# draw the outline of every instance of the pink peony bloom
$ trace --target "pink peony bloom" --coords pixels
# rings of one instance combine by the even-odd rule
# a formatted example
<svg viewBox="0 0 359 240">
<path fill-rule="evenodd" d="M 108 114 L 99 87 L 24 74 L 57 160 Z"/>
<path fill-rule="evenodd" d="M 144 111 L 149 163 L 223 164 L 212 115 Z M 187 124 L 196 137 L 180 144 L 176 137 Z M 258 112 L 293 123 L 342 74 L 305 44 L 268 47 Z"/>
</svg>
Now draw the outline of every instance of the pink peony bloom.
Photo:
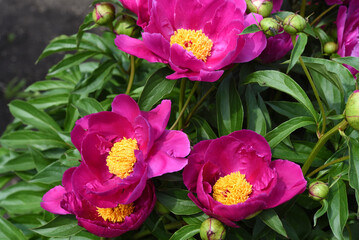
<svg viewBox="0 0 359 240">
<path fill-rule="evenodd" d="M 142 40 L 132 38 L 126 35 L 118 35 L 115 40 L 117 47 L 121 50 L 132 55 L 145 59 L 150 62 L 159 62 L 167 64 L 176 72 L 166 77 L 169 79 L 177 79 L 186 77 L 191 80 L 212 82 L 218 80 L 223 73 L 223 68 L 233 63 L 247 62 L 257 57 L 266 46 L 266 38 L 262 32 L 243 35 L 239 35 L 245 27 L 260 21 L 262 17 L 256 14 L 245 15 L 246 5 L 245 0 L 226 0 L 222 1 L 214 0 L 199 1 L 177 0 L 153 0 L 149 2 L 149 22 L 143 29 Z"/>
<path fill-rule="evenodd" d="M 167 130 L 165 128 L 169 119 L 171 104 L 170 100 L 164 100 L 154 109 L 148 112 L 140 111 L 138 105 L 131 97 L 125 94 L 116 96 L 112 104 L 112 112 L 101 112 L 92 114 L 78 120 L 71 134 L 72 142 L 82 155 L 82 163 L 76 169 L 72 179 L 73 188 L 76 193 L 97 207 L 110 208 L 120 204 L 126 204 L 134 201 L 141 196 L 142 192 L 146 185 L 147 179 L 180 170 L 188 163 L 186 157 L 190 151 L 190 145 L 187 135 L 181 131 Z"/>
<path fill-rule="evenodd" d="M 259 57 L 262 61 L 264 63 L 268 63 L 276 61 L 284 57 L 293 47 L 293 46 L 290 34 L 283 32 L 267 39 L 267 45 L 266 47 Z"/>
<path fill-rule="evenodd" d="M 351 1 L 348 7 L 344 6 L 340 6 L 337 17 L 337 25 L 338 45 L 338 49 L 337 53 L 342 57 L 350 56 L 355 57 L 359 57 L 359 10 L 358 12 L 359 6 L 359 1 Z M 351 72 L 354 75 L 359 72 L 351 66 L 346 66 Z"/>
<path fill-rule="evenodd" d="M 199 208 L 200 208 L 208 215 L 215 218 L 232 227 L 237 227 L 235 222 L 243 219 L 261 210 L 275 207 L 287 201 L 296 195 L 302 193 L 306 187 L 306 183 L 299 165 L 286 160 L 279 160 L 271 161 L 271 150 L 268 143 L 263 137 L 252 131 L 248 130 L 240 130 L 214 140 L 210 140 L 202 141 L 195 145 L 189 157 L 189 164 L 184 168 L 183 177 L 186 186 L 190 191 L 189 196 Z"/>
<path fill-rule="evenodd" d="M 63 186 L 57 186 L 50 190 L 43 196 L 43 200 L 41 203 L 41 207 L 50 212 L 57 214 L 75 214 L 78 221 L 78 224 L 97 236 L 110 238 L 118 236 L 128 231 L 139 228 L 153 210 L 156 200 L 153 183 L 148 180 L 144 190 L 138 199 L 132 203 L 124 206 L 119 204 L 116 208 L 106 209 L 101 209 L 93 205 L 88 201 L 82 198 L 75 193 L 72 184 L 74 173 L 78 167 L 67 169 L 63 176 Z"/>
</svg>

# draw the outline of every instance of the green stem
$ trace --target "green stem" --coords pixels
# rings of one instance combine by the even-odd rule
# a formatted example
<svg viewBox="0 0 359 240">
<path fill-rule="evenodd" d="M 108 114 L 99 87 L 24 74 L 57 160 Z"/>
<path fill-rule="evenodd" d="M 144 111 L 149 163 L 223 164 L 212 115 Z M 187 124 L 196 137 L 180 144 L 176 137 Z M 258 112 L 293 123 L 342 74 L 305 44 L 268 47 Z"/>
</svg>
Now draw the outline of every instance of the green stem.
<svg viewBox="0 0 359 240">
<path fill-rule="evenodd" d="M 305 16 L 306 4 L 306 0 L 302 0 L 301 3 L 300 14 L 303 18 Z"/>
<path fill-rule="evenodd" d="M 321 166 L 314 170 L 306 176 L 308 177 L 308 178 L 312 176 L 318 172 L 322 170 L 331 165 L 344 161 L 350 158 L 348 157 L 350 156 L 346 156 L 339 158 L 328 163 Z"/>
<path fill-rule="evenodd" d="M 310 26 L 312 26 L 318 21 L 326 14 L 337 6 L 339 5 L 337 4 L 335 4 L 333 5 L 327 9 L 323 12 L 310 23 Z"/>
<path fill-rule="evenodd" d="M 180 112 L 178 117 L 175 122 L 171 127 L 170 130 L 173 130 L 176 126 L 178 124 L 179 120 L 182 116 L 190 101 L 199 84 L 199 83 L 200 82 L 196 81 L 186 101 L 181 111 Z"/>
<path fill-rule="evenodd" d="M 303 175 L 307 175 L 306 174 L 315 158 L 321 149 L 324 145 L 330 138 L 333 134 L 334 134 L 339 130 L 344 130 L 348 124 L 346 120 L 344 118 L 344 120 L 331 129 L 322 136 L 318 141 L 312 150 L 308 158 L 304 164 L 302 168 Z"/>
<path fill-rule="evenodd" d="M 318 137 L 320 138 L 324 133 L 325 132 L 326 124 L 326 118 L 324 108 L 318 92 L 315 85 L 313 80 L 301 56 L 299 58 L 300 63 L 305 74 L 312 88 L 314 94 L 319 106 L 322 116 L 322 129 Z M 294 35 L 290 36 L 292 37 L 293 47 L 295 44 L 296 40 L 296 36 Z"/>
<path fill-rule="evenodd" d="M 135 73 L 135 58 L 132 54 L 130 57 L 130 76 L 127 88 L 125 93 L 128 95 L 129 95 L 131 89 L 133 84 Z"/>
<path fill-rule="evenodd" d="M 186 82 L 186 78 L 182 78 L 181 80 L 180 89 L 179 106 L 179 112 L 181 112 L 183 108 L 184 98 L 185 98 Z M 183 125 L 183 116 L 180 116 L 178 122 L 178 129 L 182 129 Z"/>
<path fill-rule="evenodd" d="M 183 226 L 184 224 L 185 226 L 185 222 L 183 221 L 179 221 L 177 222 L 173 222 L 165 225 L 164 228 L 167 230 L 177 229 Z M 135 240 L 140 239 L 151 234 L 151 231 L 149 230 L 145 230 L 143 231 L 138 233 L 133 236 L 133 239 Z"/>
</svg>

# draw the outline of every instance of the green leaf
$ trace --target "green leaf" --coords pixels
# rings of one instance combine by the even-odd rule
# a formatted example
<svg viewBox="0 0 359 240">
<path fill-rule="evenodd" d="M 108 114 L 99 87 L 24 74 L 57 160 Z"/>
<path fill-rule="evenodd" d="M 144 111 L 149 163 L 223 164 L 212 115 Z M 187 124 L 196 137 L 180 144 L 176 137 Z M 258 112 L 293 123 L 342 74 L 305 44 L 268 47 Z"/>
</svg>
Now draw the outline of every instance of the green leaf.
<svg viewBox="0 0 359 240">
<path fill-rule="evenodd" d="M 328 209 L 328 203 L 326 199 L 322 199 L 324 200 L 320 201 L 321 205 L 322 205 L 320 209 L 318 209 L 318 211 L 314 214 L 313 219 L 314 224 L 312 225 L 315 227 L 317 223 L 317 219 L 326 213 Z"/>
<path fill-rule="evenodd" d="M 93 98 L 82 98 L 76 103 L 76 107 L 78 107 L 79 111 L 81 114 L 83 116 L 98 112 L 105 111 L 101 104 L 95 99 Z"/>
<path fill-rule="evenodd" d="M 257 24 L 254 24 L 250 25 L 243 30 L 239 35 L 250 34 L 248 33 L 253 33 L 261 31 L 261 30 Z"/>
<path fill-rule="evenodd" d="M 289 64 L 287 70 L 287 75 L 289 72 L 294 66 L 297 62 L 300 57 L 304 51 L 307 43 L 308 38 L 307 35 L 303 33 L 299 33 L 298 36 L 298 37 L 294 45 L 293 49 L 291 53 Z"/>
<path fill-rule="evenodd" d="M 197 134 L 197 140 L 199 141 L 203 140 L 216 139 L 217 137 L 216 135 L 206 120 L 198 116 L 196 116 L 191 118 L 191 124 L 192 122 L 195 126 Z"/>
<path fill-rule="evenodd" d="M 193 215 L 182 216 L 183 219 L 186 223 L 190 225 L 197 224 L 203 224 L 201 223 L 209 217 L 203 212 L 201 212 Z"/>
<path fill-rule="evenodd" d="M 97 90 L 101 89 L 104 84 L 112 77 L 111 73 L 116 66 L 116 62 L 112 60 L 108 60 L 103 63 L 99 65 L 89 77 L 80 82 L 79 83 L 76 87 L 74 93 L 81 94 L 81 95 L 88 94 Z"/>
<path fill-rule="evenodd" d="M 1 190 L 0 193 L 0 201 L 7 199 L 10 195 L 20 192 L 44 192 L 46 189 L 42 187 L 27 183 L 22 181 L 23 182 L 19 182 L 6 188 Z"/>
<path fill-rule="evenodd" d="M 96 53 L 88 51 L 84 51 L 82 52 L 78 52 L 71 56 L 66 57 L 61 61 L 49 69 L 48 77 L 56 74 L 73 66 L 78 65 L 88 59 L 99 53 Z"/>
<path fill-rule="evenodd" d="M 184 226 L 175 232 L 170 239 L 171 240 L 187 240 L 200 232 L 200 224 L 195 224 L 197 225 L 188 225 Z"/>
<path fill-rule="evenodd" d="M 72 215 L 66 215 L 62 216 L 59 216 L 54 219 L 51 221 L 39 227 L 31 230 L 41 235 L 48 237 L 68 237 L 76 234 L 83 230 L 83 228 L 79 226 L 78 227 L 78 222 L 74 216 Z"/>
<path fill-rule="evenodd" d="M 288 238 L 287 234 L 280 219 L 277 214 L 273 209 L 266 209 L 268 210 L 264 210 L 259 216 L 262 221 L 268 226 L 276 232 L 285 237 Z"/>
<path fill-rule="evenodd" d="M 7 240 L 25 240 L 27 239 L 21 231 L 17 227 L 7 220 L 0 216 L 0 239 Z"/>
<path fill-rule="evenodd" d="M 293 118 L 301 116 L 306 116 L 310 117 L 311 115 L 307 110 L 303 104 L 295 102 L 281 101 L 267 101 L 266 103 L 275 111 L 280 114 L 285 116 L 289 118 Z"/>
<path fill-rule="evenodd" d="M 35 168 L 35 165 L 32 159 L 30 154 L 26 153 L 25 154 L 21 154 L 21 155 L 10 158 L 11 157 L 6 157 L 0 158 L 0 173 L 4 173 L 14 171 L 25 171 L 30 170 Z"/>
<path fill-rule="evenodd" d="M 76 36 L 76 39 L 77 47 L 79 47 L 81 42 L 84 31 L 88 30 L 96 26 L 94 23 L 92 15 L 94 14 L 91 11 L 85 18 L 83 23 L 79 28 L 79 30 Z M 89 26 L 92 25 L 92 27 Z"/>
<path fill-rule="evenodd" d="M 69 101 L 67 105 L 66 111 L 66 115 L 64 123 L 64 131 L 71 131 L 73 128 L 79 116 L 79 113 L 77 109 L 74 105 L 74 102 L 78 100 L 80 96 L 75 94 L 71 94 L 69 98 Z"/>
<path fill-rule="evenodd" d="M 36 108 L 32 105 L 26 102 L 19 100 L 14 100 L 9 104 L 9 108 L 11 112 L 15 117 L 19 119 L 24 123 L 32 126 L 40 130 L 53 132 L 53 133 L 57 134 L 57 132 L 61 130 L 59 126 L 55 121 L 54 119 L 50 117 L 47 113 Z"/>
<path fill-rule="evenodd" d="M 349 169 L 348 173 L 349 179 L 349 185 L 354 189 L 355 189 L 357 196 L 359 193 L 359 142 L 353 138 L 349 138 L 348 140 L 349 156 Z"/>
<path fill-rule="evenodd" d="M 155 72 L 148 78 L 146 82 L 143 90 L 138 101 L 141 110 L 145 111 L 149 111 L 153 106 L 155 104 L 160 100 L 166 95 L 171 93 L 173 88 L 177 81 L 173 80 L 166 79 L 166 75 L 167 76 L 173 73 L 173 71 L 166 67 L 160 69 Z"/>
<path fill-rule="evenodd" d="M 255 93 L 252 87 L 249 84 L 246 89 L 245 95 L 247 107 L 247 129 L 253 130 L 254 131 L 261 135 L 265 135 L 267 130 L 267 126 L 265 116 L 260 107 L 259 100 L 258 101 Z"/>
<path fill-rule="evenodd" d="M 71 90 L 76 86 L 70 82 L 66 81 L 56 80 L 42 80 L 44 81 L 39 81 L 34 83 L 28 87 L 25 91 L 27 92 L 32 91 L 43 91 L 57 89 L 67 89 Z"/>
<path fill-rule="evenodd" d="M 173 213 L 177 215 L 190 215 L 201 212 L 201 211 L 193 202 L 193 201 L 188 198 L 188 192 L 187 190 L 179 189 L 166 189 L 162 191 L 158 191 L 156 194 L 158 201 L 161 203 Z"/>
<path fill-rule="evenodd" d="M 297 117 L 289 120 L 281 124 L 277 127 L 271 131 L 266 134 L 265 137 L 269 144 L 271 148 L 275 147 L 288 136 L 294 131 L 302 127 L 310 125 L 315 125 L 315 123 L 311 117 Z"/>
<path fill-rule="evenodd" d="M 309 69 L 316 71 L 322 75 L 328 80 L 332 82 L 336 86 L 337 86 L 339 90 L 344 93 L 345 102 L 349 96 L 355 89 L 355 80 L 353 76 L 348 69 L 341 64 L 330 60 L 318 58 L 302 57 L 304 62 Z"/>
<path fill-rule="evenodd" d="M 6 209 L 7 213 L 12 215 L 16 214 L 20 214 L 37 213 L 44 211 L 43 210 L 40 205 L 44 192 L 19 191 L 14 193 L 7 196 L 7 198 L 0 201 L 0 207 Z"/>
<path fill-rule="evenodd" d="M 58 185 L 56 184 L 61 184 L 62 177 L 64 172 L 69 168 L 67 167 L 62 165 L 60 161 L 59 160 L 49 165 L 36 174 L 29 182 L 32 183 L 40 183 Z"/>
<path fill-rule="evenodd" d="M 29 130 L 21 130 L 4 134 L 0 140 L 0 143 L 5 146 L 12 148 L 26 148 L 30 146 L 43 150 L 51 148 L 68 148 L 69 146 L 60 138 L 48 133 L 31 131 Z"/>
<path fill-rule="evenodd" d="M 38 150 L 38 149 L 30 147 L 29 150 L 30 153 L 34 164 L 35 164 L 36 168 L 38 172 L 40 171 L 52 163 L 53 162 L 45 158 L 41 151 Z"/>
<path fill-rule="evenodd" d="M 220 85 L 216 95 L 216 102 L 217 122 L 219 135 L 222 136 L 227 135 L 237 130 L 242 129 L 243 119 L 244 111 L 243 113 L 243 108 L 239 94 L 237 90 L 235 82 L 230 78 L 226 78 Z"/>
<path fill-rule="evenodd" d="M 39 109 L 46 109 L 50 107 L 54 107 L 60 105 L 64 105 L 68 103 L 69 93 L 60 93 L 56 94 L 40 95 L 39 96 L 35 98 L 28 101 L 28 103 L 32 104 L 35 107 Z"/>
<path fill-rule="evenodd" d="M 170 238 L 171 234 L 167 231 L 165 229 L 163 223 L 163 217 L 164 216 L 160 217 L 154 212 L 156 211 L 152 211 L 152 212 L 148 218 L 146 220 L 144 224 L 146 225 L 146 226 L 151 232 L 158 240 L 167 240 Z"/>
<path fill-rule="evenodd" d="M 346 189 L 345 183 L 341 180 L 338 180 L 330 189 L 327 199 L 329 205 L 327 213 L 328 218 L 330 227 L 335 237 L 341 240 L 344 239 L 343 234 L 343 230 L 346 224 L 348 217 L 348 205 Z"/>
<path fill-rule="evenodd" d="M 258 71 L 253 73 L 248 76 L 244 82 L 244 84 L 257 83 L 262 86 L 267 86 L 278 90 L 287 93 L 305 106 L 307 110 L 311 113 L 317 123 L 318 119 L 318 115 L 312 104 L 310 100 L 303 89 L 291 78 L 283 73 L 277 71 L 269 70 L 265 71 Z"/>
<path fill-rule="evenodd" d="M 355 68 L 355 69 L 359 71 L 359 59 L 358 57 L 354 57 L 348 56 L 350 57 L 335 58 L 331 59 L 334 61 L 342 64 L 346 64 L 351 66 Z"/>
</svg>

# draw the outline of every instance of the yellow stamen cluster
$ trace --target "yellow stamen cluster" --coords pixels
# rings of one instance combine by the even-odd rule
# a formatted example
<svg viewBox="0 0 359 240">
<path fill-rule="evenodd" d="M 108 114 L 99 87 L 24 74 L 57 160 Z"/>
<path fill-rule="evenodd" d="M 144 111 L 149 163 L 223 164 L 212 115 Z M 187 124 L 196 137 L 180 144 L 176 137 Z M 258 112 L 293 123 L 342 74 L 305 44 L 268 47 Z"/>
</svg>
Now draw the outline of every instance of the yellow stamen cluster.
<svg viewBox="0 0 359 240">
<path fill-rule="evenodd" d="M 109 168 L 109 172 L 123 179 L 130 175 L 133 171 L 134 164 L 136 163 L 136 158 L 133 150 L 138 150 L 137 140 L 129 138 L 129 139 L 124 138 L 120 141 L 115 143 L 111 149 L 108 156 L 107 155 L 106 164 Z"/>
<path fill-rule="evenodd" d="M 252 185 L 245 180 L 245 175 L 239 172 L 234 172 L 230 174 L 220 178 L 216 182 L 213 187 L 213 199 L 225 205 L 232 205 L 245 202 L 249 197 L 252 192 Z"/>
<path fill-rule="evenodd" d="M 202 31 L 203 30 L 191 30 L 183 29 L 181 28 L 174 32 L 174 35 L 171 36 L 170 41 L 171 46 L 176 43 L 183 47 L 186 50 L 192 52 L 195 57 L 205 62 L 206 62 L 208 57 L 211 55 L 211 51 L 213 44 L 212 40 L 207 37 Z"/>
<path fill-rule="evenodd" d="M 113 208 L 97 208 L 98 215 L 104 219 L 106 221 L 112 222 L 115 223 L 120 223 L 124 221 L 126 217 L 132 214 L 135 208 L 134 203 L 129 203 L 131 204 L 119 204 L 117 207 Z"/>
</svg>

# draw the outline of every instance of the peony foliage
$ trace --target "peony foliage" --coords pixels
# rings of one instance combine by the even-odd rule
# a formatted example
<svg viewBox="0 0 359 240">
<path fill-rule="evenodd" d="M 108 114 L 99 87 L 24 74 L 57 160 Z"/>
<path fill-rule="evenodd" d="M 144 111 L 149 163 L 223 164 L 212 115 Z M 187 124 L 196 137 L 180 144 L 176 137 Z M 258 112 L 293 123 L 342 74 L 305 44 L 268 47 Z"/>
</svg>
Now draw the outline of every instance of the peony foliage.
<svg viewBox="0 0 359 240">
<path fill-rule="evenodd" d="M 0 138 L 0 239 L 158 239 L 162 240 L 211 239 L 356 239 L 359 234 L 359 134 L 357 124 L 358 102 L 359 40 L 358 1 L 219 0 L 96 0 L 76 34 L 54 38 L 37 59 L 42 61 L 52 54 L 63 54 L 63 59 L 49 69 L 46 78 L 27 87 L 24 94 L 14 98 L 8 105 L 14 118 Z"/>
</svg>

